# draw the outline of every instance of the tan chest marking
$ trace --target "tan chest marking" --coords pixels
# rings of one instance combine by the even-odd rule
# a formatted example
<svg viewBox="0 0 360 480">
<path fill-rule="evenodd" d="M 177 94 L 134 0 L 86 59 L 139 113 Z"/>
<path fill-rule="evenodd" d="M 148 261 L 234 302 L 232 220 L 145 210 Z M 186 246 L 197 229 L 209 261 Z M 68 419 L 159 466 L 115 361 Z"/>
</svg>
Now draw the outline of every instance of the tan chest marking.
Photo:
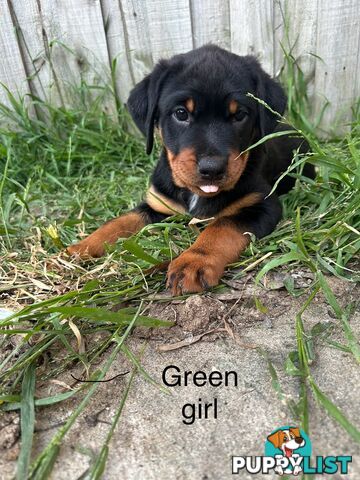
<svg viewBox="0 0 360 480">
<path fill-rule="evenodd" d="M 172 200 L 160 193 L 156 191 L 153 185 L 151 185 L 146 194 L 146 201 L 148 205 L 156 211 L 163 214 L 168 215 L 182 214 L 186 213 L 185 207 L 179 203 Z M 219 218 L 227 216 L 236 215 L 240 210 L 254 205 L 258 203 L 263 199 L 263 195 L 257 192 L 253 192 L 237 200 L 223 209 L 219 213 L 215 215 L 215 218 Z"/>
<path fill-rule="evenodd" d="M 162 213 L 166 215 L 174 215 L 180 213 L 182 214 L 186 212 L 184 206 L 170 199 L 164 195 L 156 191 L 153 185 L 151 185 L 147 192 L 146 197 L 146 202 L 151 208 L 157 212 Z"/>
</svg>

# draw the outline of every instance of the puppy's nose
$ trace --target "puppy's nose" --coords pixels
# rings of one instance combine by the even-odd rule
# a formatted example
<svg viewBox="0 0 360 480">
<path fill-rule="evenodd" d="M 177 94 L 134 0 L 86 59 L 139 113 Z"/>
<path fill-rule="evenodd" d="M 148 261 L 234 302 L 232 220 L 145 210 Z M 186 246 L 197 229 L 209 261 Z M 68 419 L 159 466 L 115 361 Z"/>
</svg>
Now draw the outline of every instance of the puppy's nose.
<svg viewBox="0 0 360 480">
<path fill-rule="evenodd" d="M 301 437 L 296 437 L 295 440 L 296 443 L 300 445 L 303 441 L 303 438 Z"/>
<path fill-rule="evenodd" d="M 199 173 L 202 177 L 210 179 L 220 178 L 224 176 L 226 168 L 226 160 L 219 157 L 201 157 L 198 162 L 198 169 Z"/>
</svg>

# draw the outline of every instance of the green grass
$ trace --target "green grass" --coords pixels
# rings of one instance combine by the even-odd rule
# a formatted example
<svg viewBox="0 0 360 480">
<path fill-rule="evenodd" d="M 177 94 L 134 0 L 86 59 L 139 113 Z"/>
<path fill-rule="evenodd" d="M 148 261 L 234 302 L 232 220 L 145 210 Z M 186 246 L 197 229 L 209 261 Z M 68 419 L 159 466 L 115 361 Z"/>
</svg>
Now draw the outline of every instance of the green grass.
<svg viewBox="0 0 360 480">
<path fill-rule="evenodd" d="M 18 478 L 45 478 L 51 470 L 64 437 L 90 401 L 99 383 L 81 384 L 71 391 L 44 398 L 34 398 L 34 382 L 54 378 L 76 364 L 82 365 L 84 375 L 93 380 L 103 379 L 117 355 L 124 355 L 134 366 L 134 371 L 143 376 L 151 383 L 160 388 L 141 366 L 141 362 L 125 343 L 134 325 L 165 327 L 170 325 L 147 316 L 147 300 L 164 301 L 156 295 L 166 289 L 164 272 L 148 274 L 147 269 L 156 263 L 171 259 L 189 246 L 197 235 L 186 226 L 190 217 L 178 216 L 145 228 L 132 239 L 118 242 L 103 259 L 81 262 L 70 259 L 62 253 L 63 248 L 109 219 L 135 206 L 144 193 L 157 153 L 150 157 L 145 156 L 143 141 L 127 132 L 128 116 L 120 109 L 117 123 L 101 112 L 102 97 L 112 94 L 110 89 L 98 90 L 97 101 L 88 101 L 87 85 L 80 85 L 77 98 L 81 100 L 70 109 L 53 107 L 37 98 L 31 99 L 46 121 L 31 117 L 25 104 L 10 95 L 11 108 L 0 106 L 2 121 L 0 129 L 0 209 L 1 259 L 0 266 L 2 304 L 17 312 L 0 323 L 0 351 L 12 335 L 22 334 L 20 343 L 9 353 L 0 357 L 0 400 L 3 410 L 20 409 L 23 421 L 22 446 L 18 467 Z M 314 280 L 305 291 L 297 291 L 291 283 L 286 284 L 289 294 L 305 296 L 304 309 L 315 296 L 322 292 L 337 318 L 347 344 L 333 344 L 360 362 L 359 346 L 349 321 L 351 310 L 342 308 L 325 280 L 328 273 L 355 283 L 358 279 L 357 263 L 360 241 L 359 191 L 360 181 L 360 111 L 354 107 L 354 121 L 347 135 L 332 142 L 318 139 L 303 102 L 301 75 L 289 53 L 285 81 L 288 86 L 290 122 L 310 142 L 312 153 L 306 156 L 295 155 L 290 171 L 297 179 L 295 188 L 283 199 L 284 219 L 274 233 L 262 240 L 254 242 L 226 274 L 225 279 L 239 277 L 252 270 L 256 275 L 256 281 L 260 283 L 267 272 L 275 268 L 305 268 L 313 273 Z M 334 419 L 358 442 L 359 431 L 318 388 L 311 374 L 311 356 L 319 333 L 306 331 L 300 311 L 294 322 L 298 344 L 297 351 L 291 352 L 284 371 L 301 379 L 301 391 L 298 404 L 288 406 L 306 430 L 308 426 L 307 396 L 311 393 Z M 39 457 L 30 465 L 34 408 L 61 402 L 71 397 L 78 397 L 78 407 Z M 100 478 L 107 457 L 109 440 L 120 417 L 127 389 L 102 450 L 91 468 L 91 478 Z M 56 347 L 63 353 L 45 369 L 37 368 L 44 353 Z M 315 181 L 301 177 L 301 169 L 305 159 L 317 166 L 318 174 Z M 279 398 L 284 398 L 276 371 L 268 357 L 270 375 Z M 101 368 L 96 367 L 100 358 L 106 360 Z"/>
</svg>

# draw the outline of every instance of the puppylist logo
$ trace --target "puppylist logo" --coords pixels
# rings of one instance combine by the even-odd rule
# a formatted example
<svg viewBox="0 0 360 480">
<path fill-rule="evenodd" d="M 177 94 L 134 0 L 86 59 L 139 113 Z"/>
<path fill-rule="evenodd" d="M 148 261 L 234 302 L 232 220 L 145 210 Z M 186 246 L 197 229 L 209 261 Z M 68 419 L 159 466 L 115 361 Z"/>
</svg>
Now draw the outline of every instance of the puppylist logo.
<svg viewBox="0 0 360 480">
<path fill-rule="evenodd" d="M 274 472 L 281 476 L 285 474 L 290 475 L 297 476 L 302 473 L 307 474 L 322 474 L 331 475 L 337 473 L 348 474 L 348 466 L 352 461 L 352 456 L 316 456 L 315 464 L 311 465 L 311 454 L 312 450 L 311 441 L 304 431 L 296 427 L 290 426 L 284 426 L 273 431 L 267 438 L 265 444 L 265 456 L 232 456 L 232 474 L 239 474 L 242 470 L 252 474 L 268 474 Z"/>
</svg>

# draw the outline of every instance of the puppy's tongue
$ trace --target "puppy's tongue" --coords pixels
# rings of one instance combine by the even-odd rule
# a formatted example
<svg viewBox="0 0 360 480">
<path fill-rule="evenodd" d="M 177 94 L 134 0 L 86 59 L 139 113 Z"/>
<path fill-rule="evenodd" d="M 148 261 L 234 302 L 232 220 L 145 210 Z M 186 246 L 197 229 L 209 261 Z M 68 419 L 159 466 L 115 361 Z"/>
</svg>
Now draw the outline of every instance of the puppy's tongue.
<svg viewBox="0 0 360 480">
<path fill-rule="evenodd" d="M 207 185 L 205 186 L 201 186 L 199 187 L 203 192 L 208 193 L 216 193 L 219 189 L 219 187 L 215 185 Z"/>
</svg>

